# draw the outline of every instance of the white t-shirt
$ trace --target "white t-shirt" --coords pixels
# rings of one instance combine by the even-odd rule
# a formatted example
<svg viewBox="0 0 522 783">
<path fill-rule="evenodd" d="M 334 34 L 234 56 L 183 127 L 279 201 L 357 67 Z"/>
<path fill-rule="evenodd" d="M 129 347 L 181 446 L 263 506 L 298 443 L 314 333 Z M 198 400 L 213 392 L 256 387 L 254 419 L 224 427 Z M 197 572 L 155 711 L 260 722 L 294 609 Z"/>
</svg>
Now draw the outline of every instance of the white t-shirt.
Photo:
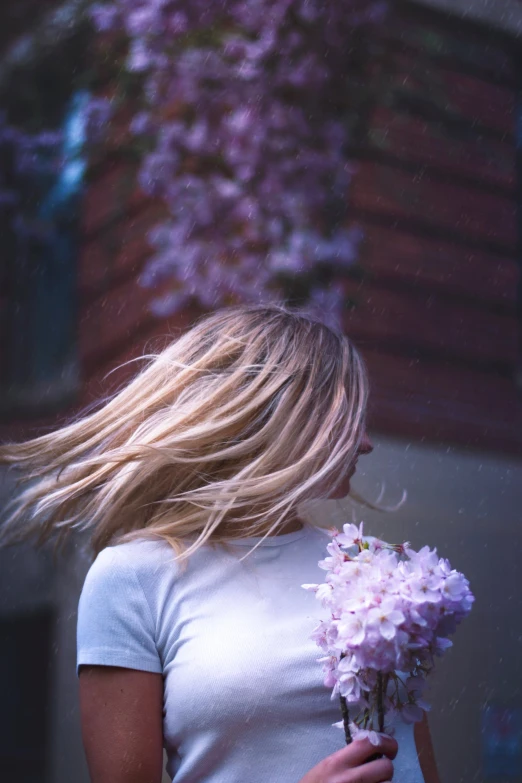
<svg viewBox="0 0 522 783">
<path fill-rule="evenodd" d="M 166 542 L 143 539 L 105 548 L 95 560 L 86 577 L 79 604 L 77 638 L 77 672 L 81 664 L 115 665 L 164 675 L 164 743 L 168 758 L 167 771 L 176 783 L 298 783 L 301 777 L 322 759 L 344 746 L 344 732 L 331 724 L 342 719 L 338 699 L 330 700 L 331 689 L 324 686 L 321 664 L 316 661 L 323 653 L 309 636 L 325 612 L 313 593 L 303 590 L 301 584 L 323 582 L 325 573 L 318 566 L 318 560 L 325 556 L 328 539 L 324 532 L 307 525 L 297 532 L 269 537 L 241 563 L 240 559 L 260 538 L 250 538 L 230 543 L 230 551 L 206 545 L 190 558 L 185 573 L 174 561 L 174 552 Z M 395 763 L 395 779 L 401 783 L 423 783 L 411 727 L 398 722 L 396 736 L 400 748 Z"/>
</svg>

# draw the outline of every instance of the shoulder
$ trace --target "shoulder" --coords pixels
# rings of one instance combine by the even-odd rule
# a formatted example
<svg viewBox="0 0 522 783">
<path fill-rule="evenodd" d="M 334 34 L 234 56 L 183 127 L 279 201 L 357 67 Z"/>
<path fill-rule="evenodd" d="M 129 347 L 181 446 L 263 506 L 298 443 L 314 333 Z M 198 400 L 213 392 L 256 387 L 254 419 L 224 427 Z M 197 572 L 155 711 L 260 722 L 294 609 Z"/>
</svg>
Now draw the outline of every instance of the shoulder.
<svg viewBox="0 0 522 783">
<path fill-rule="evenodd" d="M 154 569 L 175 561 L 175 553 L 171 546 L 164 540 L 156 539 L 141 538 L 119 543 L 108 546 L 101 551 L 94 562 L 100 562 L 108 567 L 130 568 L 137 573 L 146 573 L 149 569 Z"/>
<path fill-rule="evenodd" d="M 139 587 L 146 593 L 165 576 L 172 578 L 178 575 L 179 566 L 175 561 L 175 553 L 171 546 L 164 540 L 154 540 L 141 538 L 108 546 L 99 552 L 87 571 L 83 591 L 93 589 L 99 586 L 107 591 L 120 591 Z"/>
<path fill-rule="evenodd" d="M 107 547 L 100 552 L 88 570 L 79 600 L 77 630 L 78 667 L 83 664 L 113 665 L 139 669 L 151 672 L 161 672 L 161 663 L 156 643 L 157 629 L 156 593 L 164 591 L 158 589 L 158 581 L 154 582 L 155 575 L 161 572 L 161 563 L 174 556 L 174 552 L 166 542 L 136 540 Z"/>
</svg>

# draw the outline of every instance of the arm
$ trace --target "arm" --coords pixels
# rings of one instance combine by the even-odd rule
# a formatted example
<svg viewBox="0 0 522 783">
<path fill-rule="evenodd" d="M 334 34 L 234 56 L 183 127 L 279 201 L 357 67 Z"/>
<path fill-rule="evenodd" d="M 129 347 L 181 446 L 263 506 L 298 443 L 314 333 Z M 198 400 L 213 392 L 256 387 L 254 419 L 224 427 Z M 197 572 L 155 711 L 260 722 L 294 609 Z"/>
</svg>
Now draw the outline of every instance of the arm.
<svg viewBox="0 0 522 783">
<path fill-rule="evenodd" d="M 163 760 L 162 714 L 163 706 L 163 676 L 159 674 L 112 666 L 84 665 L 80 668 L 79 683 L 80 711 L 83 742 L 92 783 L 161 783 Z"/>
<path fill-rule="evenodd" d="M 440 783 L 440 778 L 438 773 L 432 741 L 426 712 L 425 711 L 422 721 L 414 724 L 414 736 L 420 765 L 424 778 L 425 783 Z"/>
</svg>

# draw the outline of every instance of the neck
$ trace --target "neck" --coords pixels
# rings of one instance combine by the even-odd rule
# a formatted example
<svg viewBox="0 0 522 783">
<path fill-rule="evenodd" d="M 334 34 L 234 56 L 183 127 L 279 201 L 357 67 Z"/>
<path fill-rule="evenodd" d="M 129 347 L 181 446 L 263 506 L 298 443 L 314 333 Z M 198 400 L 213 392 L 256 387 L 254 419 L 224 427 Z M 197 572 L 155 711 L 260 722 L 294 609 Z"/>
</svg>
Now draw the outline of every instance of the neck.
<svg viewBox="0 0 522 783">
<path fill-rule="evenodd" d="M 302 521 L 297 517 L 296 517 L 291 520 L 285 523 L 285 525 L 274 535 L 281 535 L 296 532 L 302 529 L 303 525 Z"/>
<path fill-rule="evenodd" d="M 271 533 L 271 536 L 275 536 L 287 534 L 299 531 L 303 528 L 303 523 L 301 519 L 296 516 L 285 522 L 284 526 L 279 529 L 276 533 Z M 269 528 L 267 527 L 258 531 L 255 535 L 258 536 L 263 536 L 267 532 Z M 227 526 L 220 528 L 220 533 L 223 534 L 227 532 L 226 527 Z"/>
</svg>

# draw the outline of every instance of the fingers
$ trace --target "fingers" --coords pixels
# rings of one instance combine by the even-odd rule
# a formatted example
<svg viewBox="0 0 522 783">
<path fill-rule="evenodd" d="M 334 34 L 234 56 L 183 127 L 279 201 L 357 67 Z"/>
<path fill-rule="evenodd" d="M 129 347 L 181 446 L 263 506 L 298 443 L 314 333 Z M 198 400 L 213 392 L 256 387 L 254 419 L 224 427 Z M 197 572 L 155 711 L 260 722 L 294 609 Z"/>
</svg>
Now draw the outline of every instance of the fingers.
<svg viewBox="0 0 522 783">
<path fill-rule="evenodd" d="M 393 765 L 391 759 L 395 758 L 398 751 L 398 744 L 392 737 L 382 739 L 382 744 L 377 748 L 367 739 L 355 741 L 331 755 L 324 760 L 322 772 L 325 780 L 337 783 L 384 783 L 393 779 Z M 374 756 L 377 750 L 384 755 L 377 760 L 369 761 Z"/>
<path fill-rule="evenodd" d="M 353 767 L 361 765 L 368 761 L 377 753 L 382 754 L 388 758 L 393 760 L 396 756 L 398 751 L 398 745 L 395 739 L 391 737 L 384 737 L 378 747 L 371 744 L 367 738 L 355 741 L 333 754 L 332 757 L 339 761 L 341 766 L 346 767 L 346 764 Z"/>
<path fill-rule="evenodd" d="M 354 769 L 347 769 L 338 779 L 338 783 L 391 783 L 394 772 L 392 761 L 386 757 L 377 761 L 374 761 Z"/>
</svg>

